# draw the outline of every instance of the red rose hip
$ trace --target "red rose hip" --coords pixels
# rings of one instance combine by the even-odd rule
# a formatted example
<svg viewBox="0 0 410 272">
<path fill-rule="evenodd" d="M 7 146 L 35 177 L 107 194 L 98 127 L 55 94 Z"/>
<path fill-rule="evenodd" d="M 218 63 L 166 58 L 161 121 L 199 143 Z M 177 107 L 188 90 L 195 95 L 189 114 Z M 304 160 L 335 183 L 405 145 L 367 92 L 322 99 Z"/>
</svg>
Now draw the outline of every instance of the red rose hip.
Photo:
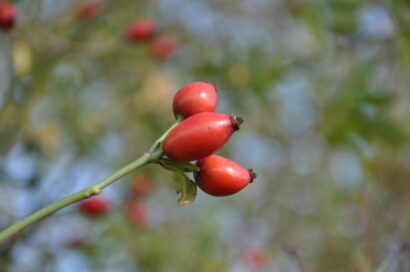
<svg viewBox="0 0 410 272">
<path fill-rule="evenodd" d="M 256 174 L 250 169 L 246 169 L 235 162 L 222 156 L 213 155 L 198 161 L 197 164 L 200 169 L 199 172 L 195 172 L 194 176 L 197 184 L 203 191 L 212 196 L 226 196 L 234 194 L 240 191 L 256 178 Z"/>
<path fill-rule="evenodd" d="M 95 0 L 86 3 L 79 7 L 79 8 L 77 11 L 77 19 L 81 21 L 85 21 L 97 15 L 101 12 L 103 6 L 102 2 L 96 1 Z"/>
<path fill-rule="evenodd" d="M 153 180 L 149 177 L 144 175 L 140 175 L 135 178 L 132 184 L 130 189 L 131 189 L 132 196 L 135 198 L 143 198 L 149 196 L 152 192 L 154 188 L 154 184 Z"/>
<path fill-rule="evenodd" d="M 149 39 L 153 38 L 156 32 L 156 26 L 154 22 L 148 19 L 141 19 L 131 23 L 127 29 L 125 34 L 127 39 L 132 42 L 137 42 L 151 40 Z"/>
<path fill-rule="evenodd" d="M 229 139 L 234 132 L 239 129 L 240 124 L 244 121 L 239 117 L 225 114 L 210 112 L 203 112 L 194 115 L 184 120 L 171 131 L 164 140 L 163 149 L 164 153 L 171 159 L 177 161 L 189 161 L 198 160 L 207 157 L 220 149 Z"/>
<path fill-rule="evenodd" d="M 79 207 L 80 211 L 89 216 L 100 216 L 105 214 L 108 212 L 110 204 L 106 198 L 95 196 L 90 198 L 89 198 L 81 202 L 80 201 Z"/>
<path fill-rule="evenodd" d="M 245 263 L 250 267 L 254 269 L 262 269 L 266 267 L 268 263 L 268 255 L 266 251 L 264 249 L 260 248 L 248 248 L 247 250 L 243 252 L 242 258 Z"/>
<path fill-rule="evenodd" d="M 13 5 L 6 3 L 1 3 L 0 1 L 0 29 L 7 31 L 11 30 L 14 26 L 15 25 L 15 21 L 16 13 L 15 8 Z"/>
<path fill-rule="evenodd" d="M 150 49 L 152 56 L 158 59 L 162 60 L 167 58 L 173 54 L 177 47 L 177 44 L 175 38 L 171 36 L 167 35 L 160 35 L 154 39 L 150 45 Z"/>
<path fill-rule="evenodd" d="M 217 93 L 215 86 L 212 84 L 204 82 L 193 82 L 186 85 L 179 90 L 176 94 L 173 101 L 173 111 L 175 116 L 181 115 L 185 118 L 197 114 L 201 112 L 214 112 L 217 104 Z"/>
<path fill-rule="evenodd" d="M 149 218 L 149 216 L 148 211 L 146 207 L 142 202 L 137 201 L 135 202 L 131 202 L 127 204 L 126 203 L 125 211 L 128 218 L 134 225 L 141 227 L 143 227 L 147 225 Z"/>
</svg>

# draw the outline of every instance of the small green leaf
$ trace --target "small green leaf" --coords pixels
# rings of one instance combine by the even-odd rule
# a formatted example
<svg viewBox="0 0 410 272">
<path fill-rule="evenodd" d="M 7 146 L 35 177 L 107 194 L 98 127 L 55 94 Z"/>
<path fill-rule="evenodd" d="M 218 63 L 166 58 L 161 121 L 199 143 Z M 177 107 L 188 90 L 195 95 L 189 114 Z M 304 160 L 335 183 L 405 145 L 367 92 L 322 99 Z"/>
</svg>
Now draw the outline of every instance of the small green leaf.
<svg viewBox="0 0 410 272">
<path fill-rule="evenodd" d="M 178 162 L 168 159 L 167 159 L 164 158 L 159 161 L 160 165 L 169 170 L 176 172 L 195 172 L 199 171 L 199 167 L 191 163 L 187 162 Z"/>
<path fill-rule="evenodd" d="M 194 201 L 197 194 L 197 185 L 185 175 L 182 173 L 174 172 L 173 174 L 173 178 L 175 189 L 178 194 L 180 194 L 180 198 L 178 200 L 178 204 L 182 206 L 182 205 L 186 205 L 191 203 Z"/>
</svg>

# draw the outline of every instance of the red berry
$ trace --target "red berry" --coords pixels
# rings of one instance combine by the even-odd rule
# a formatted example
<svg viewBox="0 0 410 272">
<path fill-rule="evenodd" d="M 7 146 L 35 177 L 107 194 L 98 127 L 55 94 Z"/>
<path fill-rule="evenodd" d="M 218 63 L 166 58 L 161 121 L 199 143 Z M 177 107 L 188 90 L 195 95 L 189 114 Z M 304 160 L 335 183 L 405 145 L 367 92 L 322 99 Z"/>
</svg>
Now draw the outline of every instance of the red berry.
<svg viewBox="0 0 410 272">
<path fill-rule="evenodd" d="M 169 56 L 173 54 L 177 47 L 177 44 L 175 39 L 171 36 L 166 35 L 162 35 L 155 38 L 150 45 L 151 54 L 156 58 L 159 59 L 165 59 L 169 57 Z"/>
<path fill-rule="evenodd" d="M 137 226 L 142 227 L 146 226 L 149 218 L 146 206 L 141 202 L 137 201 L 138 202 L 131 202 L 126 205 L 125 210 L 126 214 L 128 218 L 133 224 Z"/>
<path fill-rule="evenodd" d="M 213 155 L 196 162 L 200 170 L 194 174 L 195 180 L 198 186 L 205 192 L 214 196 L 227 196 L 238 192 L 251 183 L 256 176 L 252 170 L 244 168 L 235 162 L 229 159 L 217 155 Z"/>
<path fill-rule="evenodd" d="M 266 251 L 262 249 L 258 248 L 249 248 L 243 253 L 242 258 L 245 263 L 250 267 L 254 269 L 261 269 L 266 267 L 268 262 L 268 257 Z"/>
<path fill-rule="evenodd" d="M 244 121 L 239 117 L 224 114 L 211 112 L 202 112 L 189 117 L 176 126 L 167 136 L 164 141 L 163 148 L 165 154 L 174 161 L 190 161 L 202 159 L 212 154 L 220 149 L 229 139 L 234 132 L 239 129 L 239 125 Z"/>
<path fill-rule="evenodd" d="M 79 205 L 79 209 L 85 214 L 89 216 L 100 216 L 105 214 L 108 212 L 110 204 L 107 199 L 106 199 L 102 197 L 95 196 L 82 201 Z"/>
<path fill-rule="evenodd" d="M 15 8 L 13 5 L 6 3 L 0 3 L 0 29 L 7 31 L 11 30 L 14 27 L 15 23 L 15 19 L 16 13 Z"/>
<path fill-rule="evenodd" d="M 132 184 L 131 191 L 132 189 L 132 195 L 137 198 L 141 198 L 146 197 L 153 191 L 154 187 L 154 185 L 152 179 L 147 176 L 142 175 L 135 178 Z"/>
<path fill-rule="evenodd" d="M 77 12 L 77 18 L 82 21 L 88 20 L 89 19 L 95 16 L 101 11 L 102 7 L 102 3 L 97 1 L 92 1 L 87 3 L 86 3 L 79 8 Z"/>
<path fill-rule="evenodd" d="M 153 38 L 156 32 L 156 26 L 154 22 L 150 20 L 146 19 L 142 19 L 132 22 L 127 29 L 125 34 L 127 39 L 132 42 L 137 42 L 149 40 L 149 39 Z"/>
<path fill-rule="evenodd" d="M 192 115 L 197 114 L 201 112 L 214 112 L 216 107 L 217 101 L 217 97 L 216 90 L 215 86 L 209 83 L 203 82 L 194 82 L 186 85 L 179 90 L 176 94 L 173 101 L 173 111 L 175 116 L 181 115 L 186 118 Z"/>
</svg>

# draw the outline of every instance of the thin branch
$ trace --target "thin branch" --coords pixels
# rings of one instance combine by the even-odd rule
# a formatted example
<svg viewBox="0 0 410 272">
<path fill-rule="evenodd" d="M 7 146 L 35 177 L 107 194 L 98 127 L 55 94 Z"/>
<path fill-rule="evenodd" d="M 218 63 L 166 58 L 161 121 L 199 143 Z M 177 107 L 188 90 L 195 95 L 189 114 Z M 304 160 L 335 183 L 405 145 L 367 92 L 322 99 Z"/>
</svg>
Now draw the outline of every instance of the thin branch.
<svg viewBox="0 0 410 272">
<path fill-rule="evenodd" d="M 162 135 L 154 143 L 147 153 L 143 154 L 142 156 L 119 170 L 110 176 L 83 190 L 57 201 L 42 209 L 14 223 L 0 232 L 0 244 L 5 241 L 17 235 L 31 225 L 45 218 L 59 210 L 65 207 L 90 197 L 101 193 L 103 189 L 119 179 L 131 173 L 132 171 L 150 163 L 157 163 L 164 154 L 162 148 L 162 143 L 168 134 L 181 120 L 179 117 L 176 122 Z"/>
</svg>

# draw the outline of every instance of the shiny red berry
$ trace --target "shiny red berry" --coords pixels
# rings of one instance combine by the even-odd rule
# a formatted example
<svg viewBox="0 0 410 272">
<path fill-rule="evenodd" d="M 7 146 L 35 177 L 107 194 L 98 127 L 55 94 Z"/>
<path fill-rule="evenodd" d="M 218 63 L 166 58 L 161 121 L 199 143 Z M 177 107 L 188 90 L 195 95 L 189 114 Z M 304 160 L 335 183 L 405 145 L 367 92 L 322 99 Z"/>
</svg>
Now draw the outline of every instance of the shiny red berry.
<svg viewBox="0 0 410 272">
<path fill-rule="evenodd" d="M 152 39 L 156 33 L 156 24 L 152 21 L 148 19 L 142 19 L 135 21 L 129 25 L 127 29 L 125 34 L 127 39 L 132 42 L 136 42 L 145 41 Z"/>
<path fill-rule="evenodd" d="M 239 117 L 225 114 L 210 112 L 202 112 L 189 117 L 176 126 L 167 136 L 164 141 L 163 148 L 165 154 L 174 161 L 190 161 L 202 159 L 212 154 L 220 149 L 229 139 L 234 132 L 239 129 L 240 124 L 244 121 Z"/>
<path fill-rule="evenodd" d="M 15 21 L 16 13 L 15 8 L 13 5 L 6 3 L 0 3 L 0 29 L 7 31 L 11 30 L 14 26 L 15 25 Z"/>
<path fill-rule="evenodd" d="M 146 226 L 148 222 L 149 218 L 149 216 L 148 211 L 146 207 L 143 203 L 138 201 L 134 201 L 127 204 L 126 203 L 125 209 L 126 215 L 131 222 L 132 223 L 137 226 L 142 227 Z"/>
<path fill-rule="evenodd" d="M 179 90 L 174 97 L 173 104 L 173 111 L 175 116 L 181 115 L 185 118 L 197 114 L 201 112 L 214 112 L 217 104 L 217 92 L 215 86 L 212 84 L 204 82 L 193 82 L 186 85 Z"/>
<path fill-rule="evenodd" d="M 213 196 L 225 196 L 235 194 L 251 183 L 256 176 L 252 170 L 244 168 L 238 164 L 236 162 L 218 155 L 212 155 L 196 162 L 200 170 L 194 174 L 195 180 L 198 186 L 205 192 Z"/>
<path fill-rule="evenodd" d="M 87 3 L 86 3 L 79 7 L 78 11 L 77 12 L 77 16 L 78 20 L 85 21 L 95 16 L 99 13 L 101 12 L 102 8 L 103 7 L 102 2 L 96 1 L 91 1 Z"/>
<path fill-rule="evenodd" d="M 171 36 L 167 35 L 160 35 L 154 39 L 150 45 L 150 49 L 152 56 L 158 59 L 162 60 L 167 58 L 172 55 L 175 51 L 177 47 L 177 44 L 175 38 Z"/>
<path fill-rule="evenodd" d="M 108 200 L 102 197 L 95 196 L 93 197 L 92 197 L 82 201 L 79 205 L 79 207 L 80 211 L 89 216 L 100 216 L 105 214 L 109 211 L 110 204 Z"/>
</svg>

